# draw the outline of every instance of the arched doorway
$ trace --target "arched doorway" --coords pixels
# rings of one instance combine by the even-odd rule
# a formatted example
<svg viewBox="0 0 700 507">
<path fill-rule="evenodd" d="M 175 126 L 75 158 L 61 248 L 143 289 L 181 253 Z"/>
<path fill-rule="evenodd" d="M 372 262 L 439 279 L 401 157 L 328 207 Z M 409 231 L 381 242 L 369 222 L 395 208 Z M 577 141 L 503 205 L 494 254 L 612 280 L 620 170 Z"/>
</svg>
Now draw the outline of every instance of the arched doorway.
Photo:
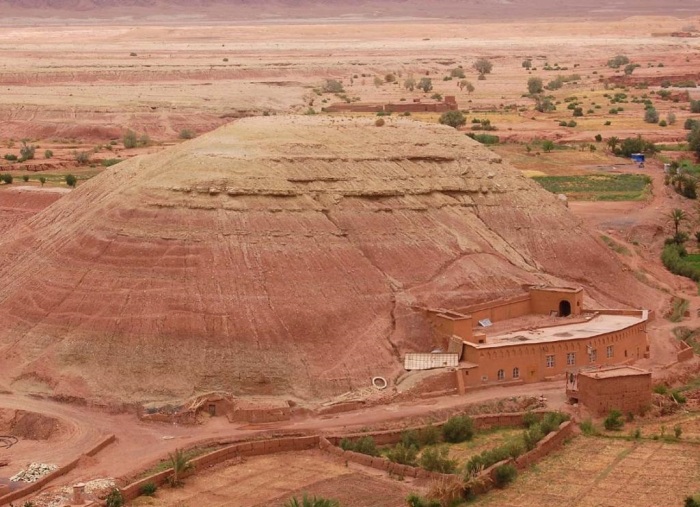
<svg viewBox="0 0 700 507">
<path fill-rule="evenodd" d="M 559 316 L 562 317 L 567 317 L 567 316 L 571 315 L 571 305 L 569 301 L 567 300 L 561 300 L 559 306 Z"/>
</svg>

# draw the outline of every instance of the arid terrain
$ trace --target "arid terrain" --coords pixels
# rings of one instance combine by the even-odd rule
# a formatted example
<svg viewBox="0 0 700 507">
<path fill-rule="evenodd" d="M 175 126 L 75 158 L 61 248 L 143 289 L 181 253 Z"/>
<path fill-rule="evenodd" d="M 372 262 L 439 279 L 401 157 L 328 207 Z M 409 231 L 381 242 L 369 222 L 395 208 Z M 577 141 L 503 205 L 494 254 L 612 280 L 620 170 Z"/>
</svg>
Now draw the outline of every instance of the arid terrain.
<svg viewBox="0 0 700 507">
<path fill-rule="evenodd" d="M 76 468 L 54 481 L 36 505 L 53 507 L 59 489 L 79 481 L 112 478 L 121 486 L 177 449 L 231 440 L 403 426 L 409 418 L 438 418 L 447 411 L 508 396 L 546 394 L 549 407 L 569 411 L 580 420 L 589 414 L 565 403 L 563 380 L 423 399 L 410 391 L 426 377 L 404 375 L 403 355 L 433 350 L 425 308 L 453 308 L 517 294 L 526 283 L 584 286 L 587 307 L 644 307 L 656 313 L 649 325 L 650 357 L 640 362 L 659 381 L 697 396 L 698 358 L 677 364 L 677 328 L 700 329 L 700 298 L 696 282 L 672 274 L 659 262 L 664 240 L 672 234 L 671 209 L 685 210 L 690 252 L 700 225 L 697 201 L 680 196 L 664 175 L 665 162 L 697 162 L 685 144 L 692 100 L 700 100 L 700 15 L 691 1 L 500 2 L 441 0 L 434 2 L 214 2 L 0 0 L 0 182 L 0 236 L 0 431 L 20 439 L 0 452 L 0 485 L 29 462 L 64 464 L 82 455 Z M 619 434 L 581 435 L 521 475 L 512 486 L 477 499 L 482 505 L 628 505 L 680 505 L 687 494 L 699 493 L 697 403 L 664 420 L 653 413 L 639 420 L 643 440 L 621 439 Z M 401 506 L 411 491 L 427 492 L 426 482 L 405 480 L 313 450 L 235 460 L 189 478 L 186 487 L 135 500 L 134 505 L 283 505 L 289 497 L 307 492 L 340 500 L 343 506 Z M 212 391 L 289 402 L 295 416 L 288 422 L 235 425 L 217 417 L 195 427 L 137 420 L 144 407 L 178 405 L 191 396 Z M 381 115 L 371 112 L 325 112 L 333 104 L 435 103 L 453 95 L 467 122 L 457 129 L 438 124 L 440 112 Z M 641 136 L 660 149 L 643 167 L 613 153 L 609 140 Z M 540 77 L 554 110 L 540 112 L 527 80 Z M 683 425 L 683 440 L 653 439 L 676 424 Z M 83 454 L 111 433 L 117 440 L 93 457 Z M 350 401 L 362 409 L 335 413 L 323 409 Z M 627 55 L 633 69 L 608 65 L 616 55 Z M 483 57 L 494 66 L 481 76 L 472 65 Z M 369 381 L 380 375 L 390 388 L 378 394 Z M 643 121 L 651 103 L 664 123 Z M 407 85 L 429 77 L 430 91 Z"/>
</svg>

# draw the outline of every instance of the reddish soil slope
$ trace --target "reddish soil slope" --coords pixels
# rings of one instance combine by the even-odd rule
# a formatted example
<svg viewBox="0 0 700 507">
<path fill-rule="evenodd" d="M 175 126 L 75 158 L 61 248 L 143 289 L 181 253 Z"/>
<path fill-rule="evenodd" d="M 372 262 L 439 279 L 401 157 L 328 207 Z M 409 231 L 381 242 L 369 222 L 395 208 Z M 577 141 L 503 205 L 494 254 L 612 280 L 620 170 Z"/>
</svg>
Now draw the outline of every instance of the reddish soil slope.
<svg viewBox="0 0 700 507">
<path fill-rule="evenodd" d="M 429 350 L 432 345 L 421 307 L 459 305 L 518 292 L 522 283 L 567 281 L 586 285 L 595 299 L 604 304 L 650 305 L 655 295 L 626 273 L 610 251 L 589 235 L 563 204 L 489 151 L 449 127 L 391 118 L 384 127 L 374 127 L 374 120 L 348 120 L 307 116 L 244 119 L 162 153 L 125 161 L 83 185 L 0 239 L 0 362 L 0 380 L 19 390 L 42 390 L 56 394 L 137 400 L 186 396 L 196 391 L 222 389 L 238 393 L 280 394 L 314 399 L 368 385 L 371 375 L 393 377 L 400 372 L 404 352 Z"/>
</svg>

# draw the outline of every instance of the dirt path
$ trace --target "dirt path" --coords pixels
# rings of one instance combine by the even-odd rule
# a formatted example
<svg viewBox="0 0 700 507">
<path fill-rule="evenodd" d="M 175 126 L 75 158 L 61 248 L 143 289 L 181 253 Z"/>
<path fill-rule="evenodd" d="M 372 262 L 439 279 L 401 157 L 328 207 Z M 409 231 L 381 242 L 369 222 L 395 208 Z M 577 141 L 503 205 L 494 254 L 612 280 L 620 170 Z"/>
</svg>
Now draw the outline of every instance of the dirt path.
<svg viewBox="0 0 700 507">
<path fill-rule="evenodd" d="M 27 410 L 59 418 L 69 430 L 49 443 L 22 441 L 10 449 L 0 451 L 0 457 L 9 459 L 10 465 L 3 469 L 2 475 L 11 475 L 27 462 L 38 461 L 62 464 L 80 455 L 106 435 L 113 433 L 117 436 L 117 441 L 98 454 L 96 458 L 87 460 L 52 486 L 65 485 L 97 478 L 126 476 L 150 465 L 176 449 L 213 439 L 243 439 L 270 432 L 326 432 L 356 430 L 369 426 L 375 426 L 405 418 L 426 416 L 433 412 L 506 397 L 545 394 L 550 408 L 561 408 L 565 403 L 564 385 L 562 381 L 503 388 L 497 387 L 462 396 L 446 396 L 433 399 L 383 405 L 335 415 L 296 420 L 282 423 L 255 425 L 232 425 L 223 418 L 214 418 L 202 426 L 181 426 L 168 424 L 140 422 L 134 415 L 112 415 L 77 406 L 60 404 L 55 402 L 11 395 L 0 395 L 0 407 Z"/>
</svg>

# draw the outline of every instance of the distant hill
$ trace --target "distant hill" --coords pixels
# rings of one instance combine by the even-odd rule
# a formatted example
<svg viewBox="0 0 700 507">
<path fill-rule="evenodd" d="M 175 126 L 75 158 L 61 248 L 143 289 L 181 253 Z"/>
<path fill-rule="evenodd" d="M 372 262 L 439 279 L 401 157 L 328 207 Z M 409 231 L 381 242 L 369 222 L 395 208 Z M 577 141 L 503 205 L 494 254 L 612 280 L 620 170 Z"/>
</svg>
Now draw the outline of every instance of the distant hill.
<svg viewBox="0 0 700 507">
<path fill-rule="evenodd" d="M 408 18 L 440 18 L 474 20 L 510 20 L 560 17 L 567 18 L 621 18 L 637 15 L 664 15 L 687 16 L 694 15 L 686 0 L 668 0 L 662 3 L 655 0 L 584 0 L 577 2 L 566 0 L 336 0 L 87 0 L 0 0 L 0 23 L 19 18 L 48 21 L 71 18 L 85 21 L 105 19 L 131 21 L 181 19 L 185 17 L 194 22 L 201 21 L 234 22 L 248 20 L 350 19 L 378 20 Z"/>
</svg>

